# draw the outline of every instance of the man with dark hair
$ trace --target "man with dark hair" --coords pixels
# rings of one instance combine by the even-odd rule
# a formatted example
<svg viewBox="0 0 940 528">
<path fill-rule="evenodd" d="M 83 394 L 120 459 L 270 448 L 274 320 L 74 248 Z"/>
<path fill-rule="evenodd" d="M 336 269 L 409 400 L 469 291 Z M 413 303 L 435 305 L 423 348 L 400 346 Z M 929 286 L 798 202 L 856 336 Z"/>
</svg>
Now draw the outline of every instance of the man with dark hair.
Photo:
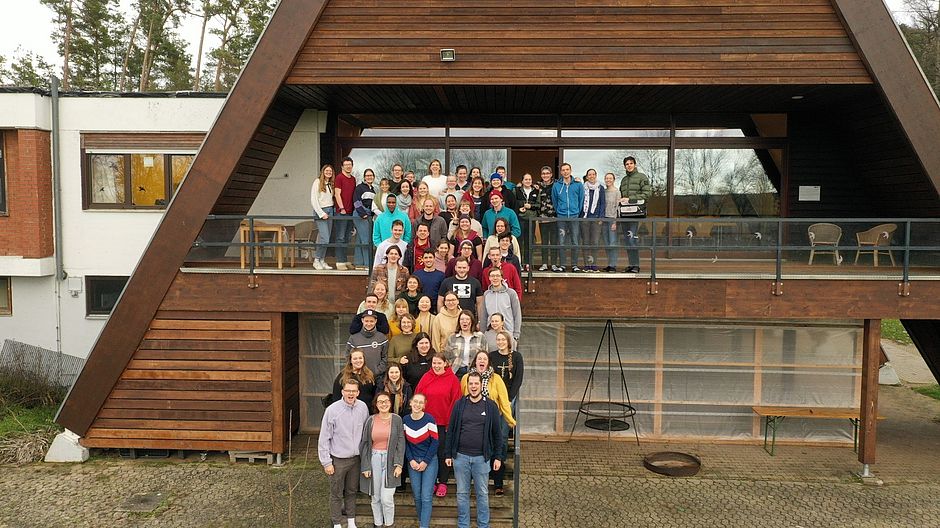
<svg viewBox="0 0 940 528">
<path fill-rule="evenodd" d="M 423 254 L 428 253 L 433 254 L 434 251 L 429 234 L 429 227 L 425 224 L 418 224 L 414 230 L 415 235 L 410 243 L 409 241 L 403 258 L 402 263 L 412 274 L 423 266 Z"/>
<path fill-rule="evenodd" d="M 539 217 L 544 218 L 554 218 L 556 213 L 552 199 L 552 192 L 554 181 L 553 169 L 549 166 L 543 166 L 540 170 L 541 181 L 539 187 L 538 203 Z M 539 232 L 542 245 L 558 245 L 558 231 L 552 220 L 539 220 Z M 559 271 L 558 266 L 559 262 L 557 249 L 551 249 L 542 247 L 541 252 L 542 263 L 538 271 L 547 271 L 550 267 L 551 271 Z"/>
<path fill-rule="evenodd" d="M 329 477 L 330 487 L 330 495 L 329 499 L 331 520 L 334 528 L 341 528 L 344 516 L 350 528 L 355 526 L 357 492 L 359 488 L 360 460 L 359 447 L 365 422 L 369 415 L 367 405 L 358 399 L 360 389 L 358 380 L 353 379 L 343 380 L 342 399 L 335 401 L 325 409 L 318 439 L 318 459 Z"/>
<path fill-rule="evenodd" d="M 453 292 L 457 295 L 461 309 L 471 310 L 474 314 L 479 314 L 483 296 L 483 291 L 481 283 L 475 278 L 469 276 L 470 265 L 468 259 L 462 256 L 455 259 L 455 275 L 444 279 L 441 284 L 439 291 L 438 306 L 438 311 L 442 310 L 444 296 L 449 292 Z"/>
<path fill-rule="evenodd" d="M 580 216 L 584 200 L 584 185 L 573 178 L 571 164 L 564 163 L 560 166 L 561 178 L 552 186 L 552 199 L 556 213 L 558 229 L 558 244 L 563 246 L 560 252 L 561 265 L 559 271 L 565 271 L 565 245 L 570 249 L 570 260 L 573 272 L 581 272 L 577 264 L 578 247 L 580 243 L 580 226 L 576 219 Z"/>
<path fill-rule="evenodd" d="M 444 449 L 445 464 L 454 468 L 457 485 L 457 527 L 470 528 L 470 489 L 473 484 L 476 500 L 477 527 L 489 528 L 488 482 L 490 470 L 498 471 L 506 457 L 506 446 L 502 439 L 501 431 L 503 419 L 495 402 L 483 395 L 483 382 L 479 372 L 471 371 L 467 376 L 467 388 L 468 394 L 455 402 L 450 415 Z"/>
<path fill-rule="evenodd" d="M 354 212 L 354 193 L 356 185 L 356 180 L 352 173 L 354 163 L 352 159 L 348 156 L 343 159 L 340 173 L 334 179 L 334 192 L 337 211 L 336 216 L 340 218 L 334 221 L 333 229 L 336 245 L 336 268 L 340 270 L 356 269 L 354 265 L 348 261 L 346 243 L 350 241 L 353 229 L 352 216 Z"/>
<path fill-rule="evenodd" d="M 490 286 L 489 274 L 492 269 L 500 269 L 502 273 L 502 278 L 507 287 L 515 291 L 520 301 L 522 300 L 523 287 L 518 269 L 513 264 L 503 261 L 501 249 L 497 245 L 489 248 L 487 256 L 489 264 L 483 271 L 483 281 L 482 285 L 485 292 Z"/>
<path fill-rule="evenodd" d="M 394 194 L 398 194 L 400 191 L 400 186 L 403 179 L 404 171 L 402 165 L 399 163 L 395 163 L 391 169 L 391 177 L 389 187 L 389 193 Z"/>
<path fill-rule="evenodd" d="M 422 225 L 427 225 L 429 230 L 429 235 L 432 241 L 438 241 L 442 239 L 446 239 L 448 228 L 447 222 L 437 214 L 435 213 L 436 203 L 438 199 L 430 196 L 424 199 L 424 202 L 416 205 L 422 213 L 412 222 L 412 232 L 416 231 L 417 226 Z"/>
<path fill-rule="evenodd" d="M 354 315 L 349 326 L 349 334 L 352 335 L 361 331 L 363 327 L 362 317 L 368 309 L 374 311 L 376 319 L 375 329 L 387 336 L 390 332 L 390 329 L 387 317 L 384 313 L 377 309 L 378 299 L 377 295 L 370 291 L 366 296 L 363 304 L 365 309 L 361 313 Z"/>
<path fill-rule="evenodd" d="M 433 252 L 425 252 L 420 259 L 424 267 L 415 271 L 413 275 L 418 278 L 422 286 L 422 293 L 430 298 L 432 302 L 432 308 L 436 310 L 438 303 L 438 296 L 441 284 L 445 278 L 444 272 L 437 270 L 435 266 L 435 257 Z"/>
<path fill-rule="evenodd" d="M 503 195 L 513 195 L 507 191 L 504 194 L 496 193 L 489 195 L 489 201 L 491 206 L 483 215 L 481 223 L 483 228 L 482 235 L 484 239 L 490 235 L 495 233 L 495 223 L 497 218 L 504 218 L 508 223 L 513 236 L 521 237 L 521 226 L 517 215 L 510 205 L 504 205 Z"/>
<path fill-rule="evenodd" d="M 651 194 L 651 187 L 649 177 L 645 174 L 638 171 L 635 158 L 627 155 L 623 160 L 625 175 L 622 179 L 620 184 L 621 198 L 620 203 L 623 205 L 640 200 L 648 201 Z M 623 228 L 625 242 L 627 247 L 628 265 L 624 272 L 628 273 L 636 273 L 640 272 L 639 261 L 639 253 L 637 247 L 639 221 L 624 223 Z"/>
</svg>

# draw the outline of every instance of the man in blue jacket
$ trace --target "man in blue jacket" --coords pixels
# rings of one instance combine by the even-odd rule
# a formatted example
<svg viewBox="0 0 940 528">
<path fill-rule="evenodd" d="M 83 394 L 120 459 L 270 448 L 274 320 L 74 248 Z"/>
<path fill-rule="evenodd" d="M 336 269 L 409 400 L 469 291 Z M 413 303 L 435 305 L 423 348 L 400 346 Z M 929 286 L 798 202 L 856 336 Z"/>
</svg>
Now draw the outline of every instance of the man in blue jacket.
<svg viewBox="0 0 940 528">
<path fill-rule="evenodd" d="M 372 235 L 372 239 L 373 245 L 377 246 L 392 235 L 392 226 L 395 219 L 403 221 L 404 231 L 402 240 L 406 243 L 411 241 L 411 222 L 406 213 L 397 208 L 397 197 L 390 193 L 386 196 L 386 207 L 385 211 L 375 217 Z"/>
<path fill-rule="evenodd" d="M 488 483 L 490 470 L 498 471 L 506 456 L 506 446 L 501 437 L 502 417 L 496 403 L 482 394 L 482 378 L 479 372 L 473 371 L 468 374 L 467 385 L 468 395 L 455 402 L 450 416 L 445 443 L 445 463 L 454 468 L 457 485 L 457 527 L 470 528 L 470 488 L 472 480 L 476 497 L 477 524 L 479 528 L 489 528 L 489 518 Z"/>
<path fill-rule="evenodd" d="M 552 201 L 556 212 L 558 231 L 558 244 L 563 246 L 560 252 L 560 265 L 557 271 L 565 272 L 565 251 L 564 246 L 568 246 L 570 250 L 570 261 L 573 273 L 582 271 L 577 265 L 577 255 L 580 242 L 580 226 L 576 219 L 580 216 L 584 200 L 584 188 L 582 183 L 575 180 L 572 176 L 572 169 L 570 164 L 564 162 L 560 167 L 560 179 L 555 182 L 552 187 Z"/>
</svg>

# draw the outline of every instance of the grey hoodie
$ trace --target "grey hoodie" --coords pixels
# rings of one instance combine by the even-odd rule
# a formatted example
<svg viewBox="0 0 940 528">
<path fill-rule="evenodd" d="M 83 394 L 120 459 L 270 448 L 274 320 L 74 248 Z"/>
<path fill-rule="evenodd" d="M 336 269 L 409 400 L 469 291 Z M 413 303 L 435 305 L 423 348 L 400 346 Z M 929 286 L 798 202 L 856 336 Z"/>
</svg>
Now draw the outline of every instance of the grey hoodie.
<svg viewBox="0 0 940 528">
<path fill-rule="evenodd" d="M 507 287 L 504 283 L 498 288 L 491 284 L 484 293 L 480 320 L 481 330 L 485 329 L 489 322 L 489 317 L 495 313 L 499 313 L 503 316 L 505 329 L 511 333 L 514 339 L 519 339 L 522 321 L 521 306 L 516 291 Z"/>
</svg>

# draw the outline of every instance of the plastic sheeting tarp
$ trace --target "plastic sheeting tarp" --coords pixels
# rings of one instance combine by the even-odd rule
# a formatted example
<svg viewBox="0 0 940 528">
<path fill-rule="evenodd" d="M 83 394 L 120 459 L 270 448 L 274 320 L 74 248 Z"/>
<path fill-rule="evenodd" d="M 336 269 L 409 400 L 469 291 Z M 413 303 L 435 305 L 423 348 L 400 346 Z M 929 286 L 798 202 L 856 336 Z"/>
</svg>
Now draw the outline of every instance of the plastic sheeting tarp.
<svg viewBox="0 0 940 528">
<path fill-rule="evenodd" d="M 525 359 L 525 375 L 520 404 L 522 432 L 564 436 L 571 431 L 581 401 L 627 401 L 620 379 L 621 367 L 633 407 L 637 408 L 636 423 L 640 436 L 652 438 L 762 439 L 762 422 L 750 408 L 757 405 L 857 407 L 860 395 L 862 330 L 855 323 L 788 325 L 712 322 L 614 322 L 615 346 L 600 342 L 606 321 L 590 320 L 528 321 L 523 325 L 519 348 Z M 301 317 L 301 356 L 304 430 L 317 429 L 322 415 L 321 396 L 330 390 L 334 378 L 344 363 L 349 315 L 335 318 Z M 778 438 L 811 441 L 851 441 L 852 429 L 849 420 L 789 419 L 778 431 Z M 574 434 L 598 433 L 583 427 L 582 414 Z M 633 436 L 632 430 L 613 434 Z M 587 384 L 594 364 L 593 383 Z"/>
</svg>

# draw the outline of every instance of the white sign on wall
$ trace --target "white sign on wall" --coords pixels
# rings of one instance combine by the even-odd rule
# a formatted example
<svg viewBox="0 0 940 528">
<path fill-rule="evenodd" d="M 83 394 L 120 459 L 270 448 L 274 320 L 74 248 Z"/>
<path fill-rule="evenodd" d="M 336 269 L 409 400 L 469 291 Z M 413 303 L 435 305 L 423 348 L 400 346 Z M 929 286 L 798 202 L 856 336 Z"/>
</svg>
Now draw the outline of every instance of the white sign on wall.
<svg viewBox="0 0 940 528">
<path fill-rule="evenodd" d="M 813 201 L 818 202 L 821 198 L 821 186 L 799 186 L 798 201 L 804 202 L 805 201 Z"/>
</svg>

